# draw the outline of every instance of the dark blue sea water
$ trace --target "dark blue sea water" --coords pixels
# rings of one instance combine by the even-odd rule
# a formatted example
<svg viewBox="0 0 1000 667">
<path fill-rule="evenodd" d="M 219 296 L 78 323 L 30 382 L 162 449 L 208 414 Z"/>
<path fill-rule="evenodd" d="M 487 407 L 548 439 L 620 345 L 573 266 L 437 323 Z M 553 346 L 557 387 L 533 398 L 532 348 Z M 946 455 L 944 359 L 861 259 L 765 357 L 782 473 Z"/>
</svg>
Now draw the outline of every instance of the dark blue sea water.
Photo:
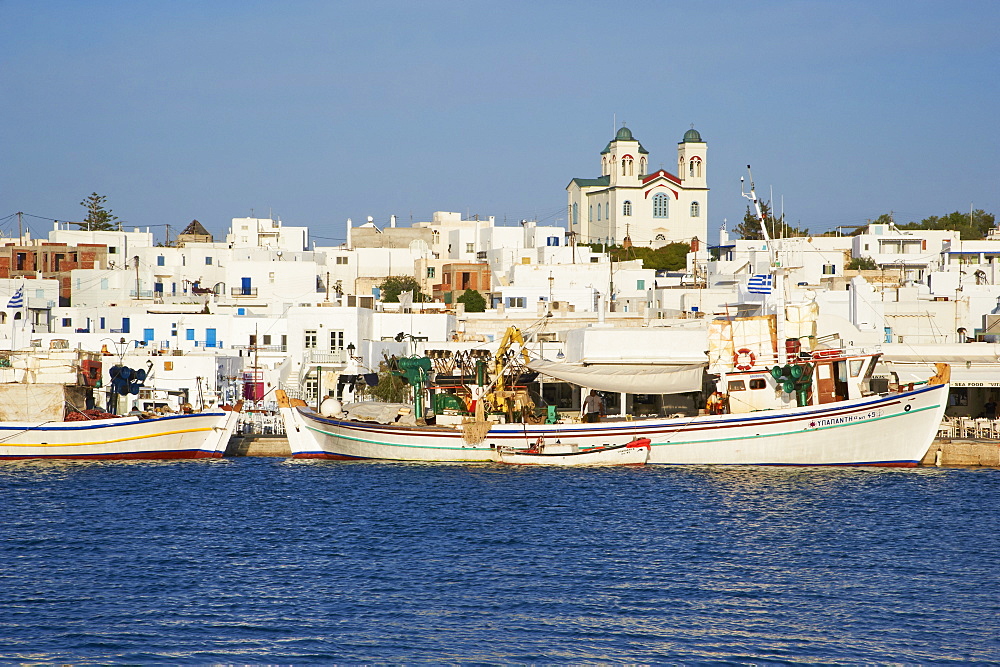
<svg viewBox="0 0 1000 667">
<path fill-rule="evenodd" d="M 1000 470 L 986 469 L 721 468 L 541 469 L 488 466 L 315 462 L 244 458 L 204 462 L 0 463 L 0 663 L 476 663 L 871 662 L 1000 661 Z"/>
</svg>

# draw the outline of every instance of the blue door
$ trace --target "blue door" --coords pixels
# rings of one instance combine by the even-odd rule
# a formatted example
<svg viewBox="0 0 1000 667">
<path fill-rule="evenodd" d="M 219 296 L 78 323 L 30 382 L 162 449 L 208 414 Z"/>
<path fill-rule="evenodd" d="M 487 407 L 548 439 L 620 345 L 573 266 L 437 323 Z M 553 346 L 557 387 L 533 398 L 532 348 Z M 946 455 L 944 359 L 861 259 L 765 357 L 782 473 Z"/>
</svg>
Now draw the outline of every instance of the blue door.
<svg viewBox="0 0 1000 667">
<path fill-rule="evenodd" d="M 130 333 L 130 318 L 122 317 L 122 322 L 121 333 Z"/>
<path fill-rule="evenodd" d="M 217 333 L 215 328 L 207 328 L 206 331 L 206 340 L 205 345 L 212 348 L 216 347 L 216 339 Z"/>
<path fill-rule="evenodd" d="M 251 294 L 251 277 L 241 277 L 241 294 L 247 296 Z"/>
<path fill-rule="evenodd" d="M 154 339 L 154 329 L 150 328 L 145 328 L 143 331 L 143 339 L 146 344 L 151 343 Z"/>
</svg>

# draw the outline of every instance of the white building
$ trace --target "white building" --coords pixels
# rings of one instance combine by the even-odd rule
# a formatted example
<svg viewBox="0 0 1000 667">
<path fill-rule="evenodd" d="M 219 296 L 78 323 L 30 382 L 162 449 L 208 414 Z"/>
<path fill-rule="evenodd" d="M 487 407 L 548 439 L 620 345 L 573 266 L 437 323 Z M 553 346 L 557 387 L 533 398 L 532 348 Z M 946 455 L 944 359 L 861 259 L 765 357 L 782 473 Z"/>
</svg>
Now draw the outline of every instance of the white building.
<svg viewBox="0 0 1000 667">
<path fill-rule="evenodd" d="M 247 218 L 233 218 L 231 227 L 226 239 L 227 243 L 234 246 L 272 248 L 276 250 L 293 251 L 300 251 L 308 249 L 308 227 L 292 227 L 284 226 L 280 219 Z"/>
</svg>

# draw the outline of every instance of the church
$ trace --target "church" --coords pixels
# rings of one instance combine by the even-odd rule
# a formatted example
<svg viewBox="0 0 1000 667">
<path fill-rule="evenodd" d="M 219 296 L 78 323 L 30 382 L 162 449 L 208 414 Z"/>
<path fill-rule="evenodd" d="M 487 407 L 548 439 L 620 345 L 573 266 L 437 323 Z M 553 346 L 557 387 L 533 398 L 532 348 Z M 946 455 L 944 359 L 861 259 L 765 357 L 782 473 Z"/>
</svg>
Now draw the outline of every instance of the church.
<svg viewBox="0 0 1000 667">
<path fill-rule="evenodd" d="M 623 125 L 601 153 L 601 175 L 597 178 L 574 178 L 567 187 L 570 230 L 578 243 L 601 243 L 622 244 L 627 235 L 633 245 L 658 247 L 674 242 L 690 243 L 695 236 L 704 242 L 707 233 L 708 198 L 707 175 L 707 146 L 698 131 L 692 128 L 686 132 L 678 146 L 677 176 L 661 168 L 650 172 L 650 154 L 633 135 L 630 129 Z"/>
</svg>

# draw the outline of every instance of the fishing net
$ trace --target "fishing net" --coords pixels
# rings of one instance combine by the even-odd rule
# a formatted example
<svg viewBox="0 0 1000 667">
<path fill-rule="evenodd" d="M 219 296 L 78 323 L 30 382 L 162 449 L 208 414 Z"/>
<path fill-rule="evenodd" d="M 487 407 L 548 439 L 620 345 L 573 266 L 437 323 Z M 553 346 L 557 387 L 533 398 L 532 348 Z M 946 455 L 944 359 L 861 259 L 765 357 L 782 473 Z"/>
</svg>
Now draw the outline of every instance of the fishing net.
<svg viewBox="0 0 1000 667">
<path fill-rule="evenodd" d="M 485 439 L 493 424 L 487 421 L 467 421 L 462 424 L 463 430 L 463 440 L 468 444 L 479 444 Z"/>
</svg>

